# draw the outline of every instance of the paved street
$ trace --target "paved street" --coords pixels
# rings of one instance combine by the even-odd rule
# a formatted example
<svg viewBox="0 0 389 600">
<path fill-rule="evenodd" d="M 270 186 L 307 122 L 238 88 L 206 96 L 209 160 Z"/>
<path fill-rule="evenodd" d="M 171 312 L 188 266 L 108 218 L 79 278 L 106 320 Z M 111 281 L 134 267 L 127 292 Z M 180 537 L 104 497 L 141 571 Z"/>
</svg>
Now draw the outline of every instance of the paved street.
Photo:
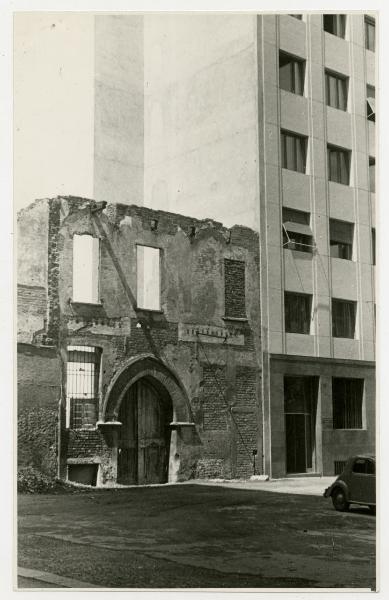
<svg viewBox="0 0 389 600">
<path fill-rule="evenodd" d="M 159 588 L 178 587 L 182 588 L 333 587 L 375 588 L 375 519 L 366 508 L 352 508 L 349 513 L 339 513 L 334 510 L 330 501 L 317 495 L 289 494 L 257 489 L 251 483 L 242 489 L 228 485 L 204 485 L 193 484 L 105 490 L 92 490 L 56 495 L 19 496 L 19 535 L 18 566 L 104 587 Z M 19 587 L 30 587 L 30 579 L 20 576 Z"/>
</svg>

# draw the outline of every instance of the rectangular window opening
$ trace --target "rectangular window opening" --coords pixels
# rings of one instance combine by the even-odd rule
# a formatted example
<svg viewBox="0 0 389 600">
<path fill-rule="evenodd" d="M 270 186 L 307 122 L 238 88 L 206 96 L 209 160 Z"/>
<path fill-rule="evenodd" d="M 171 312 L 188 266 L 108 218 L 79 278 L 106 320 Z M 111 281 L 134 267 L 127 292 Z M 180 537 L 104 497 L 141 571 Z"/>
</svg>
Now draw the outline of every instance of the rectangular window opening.
<svg viewBox="0 0 389 600">
<path fill-rule="evenodd" d="M 285 310 L 285 331 L 288 333 L 296 333 L 310 335 L 311 321 L 312 296 L 311 294 L 302 294 L 291 292 L 285 292 L 284 296 Z"/>
<path fill-rule="evenodd" d="M 101 351 L 97 348 L 88 346 L 68 346 L 67 351 L 67 368 L 66 391 L 67 402 L 66 405 L 66 427 L 74 429 L 87 428 L 95 428 L 98 417 L 99 386 Z"/>
<path fill-rule="evenodd" d="M 351 152 L 348 150 L 334 146 L 328 145 L 327 146 L 328 174 L 329 180 L 338 183 L 345 185 L 349 185 L 350 179 L 350 156 Z"/>
<path fill-rule="evenodd" d="M 94 304 L 99 303 L 99 239 L 87 234 L 81 235 L 74 234 L 73 239 L 73 302 L 90 303 Z"/>
<path fill-rule="evenodd" d="M 371 232 L 372 236 L 371 243 L 372 241 L 372 264 L 375 265 L 376 265 L 376 232 L 375 228 L 372 228 Z"/>
<path fill-rule="evenodd" d="M 332 385 L 333 422 L 333 429 L 362 429 L 363 425 L 362 413 L 364 380 L 353 378 L 332 378 Z"/>
<path fill-rule="evenodd" d="M 299 95 L 303 95 L 304 89 L 305 61 L 283 52 L 279 52 L 279 85 L 281 89 Z"/>
<path fill-rule="evenodd" d="M 313 253 L 314 247 L 312 232 L 309 224 L 310 220 L 310 214 L 302 211 L 287 208 L 283 206 L 282 218 L 283 216 L 283 247 L 292 250 L 309 253 Z"/>
<path fill-rule="evenodd" d="M 307 172 L 306 171 L 307 141 L 307 137 L 281 130 L 281 137 L 282 166 L 283 168 L 303 173 Z"/>
<path fill-rule="evenodd" d="M 369 190 L 371 193 L 375 193 L 375 158 L 371 157 L 369 157 Z"/>
<path fill-rule="evenodd" d="M 332 333 L 333 337 L 355 339 L 356 312 L 356 302 L 354 301 L 341 300 L 337 299 L 332 299 Z"/>
<path fill-rule="evenodd" d="M 160 298 L 160 249 L 147 246 L 137 245 L 137 307 L 141 309 L 159 311 L 161 307 Z"/>
<path fill-rule="evenodd" d="M 324 14 L 323 17 L 323 27 L 325 31 L 336 36 L 345 39 L 345 33 L 346 15 L 342 14 Z"/>
<path fill-rule="evenodd" d="M 365 48 L 373 52 L 375 52 L 375 19 L 371 17 L 367 16 L 365 16 Z"/>
<path fill-rule="evenodd" d="M 353 247 L 354 225 L 353 223 L 346 222 L 333 219 L 330 219 L 330 256 L 334 258 L 339 258 L 347 260 L 352 260 Z"/>
<path fill-rule="evenodd" d="M 347 111 L 348 84 L 348 78 L 344 76 L 328 71 L 325 72 L 326 86 L 326 101 L 327 105 L 340 110 Z"/>
<path fill-rule="evenodd" d="M 376 112 L 375 103 L 375 87 L 368 85 L 366 87 L 366 116 L 369 121 L 375 122 L 375 116 Z"/>
</svg>

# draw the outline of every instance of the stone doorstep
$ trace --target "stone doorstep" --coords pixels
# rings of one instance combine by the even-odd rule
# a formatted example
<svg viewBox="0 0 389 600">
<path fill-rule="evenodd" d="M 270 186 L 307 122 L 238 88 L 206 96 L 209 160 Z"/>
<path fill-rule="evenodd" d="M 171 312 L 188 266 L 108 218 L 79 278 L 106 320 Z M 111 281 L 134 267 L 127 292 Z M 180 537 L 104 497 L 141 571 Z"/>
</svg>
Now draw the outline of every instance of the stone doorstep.
<svg viewBox="0 0 389 600">
<path fill-rule="evenodd" d="M 96 588 L 101 587 L 94 584 L 62 576 L 52 573 L 21 567 L 17 567 L 17 575 L 22 577 L 52 584 L 60 588 Z M 30 589 L 27 587 L 18 587 L 17 588 L 18 590 Z"/>
</svg>

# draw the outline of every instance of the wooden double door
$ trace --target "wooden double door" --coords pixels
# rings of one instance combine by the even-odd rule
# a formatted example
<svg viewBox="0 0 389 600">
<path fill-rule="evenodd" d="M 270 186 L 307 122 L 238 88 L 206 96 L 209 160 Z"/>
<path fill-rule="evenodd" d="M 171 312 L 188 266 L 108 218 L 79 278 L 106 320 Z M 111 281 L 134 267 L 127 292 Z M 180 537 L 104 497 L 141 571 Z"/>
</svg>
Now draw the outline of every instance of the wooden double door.
<svg viewBox="0 0 389 600">
<path fill-rule="evenodd" d="M 118 482 L 124 484 L 142 484 L 165 483 L 168 479 L 168 471 L 170 440 L 170 424 L 172 420 L 172 408 L 171 401 L 168 395 L 160 391 L 149 381 L 145 379 L 141 379 L 129 388 L 122 401 L 119 413 L 119 420 L 122 424 L 118 442 Z"/>
</svg>

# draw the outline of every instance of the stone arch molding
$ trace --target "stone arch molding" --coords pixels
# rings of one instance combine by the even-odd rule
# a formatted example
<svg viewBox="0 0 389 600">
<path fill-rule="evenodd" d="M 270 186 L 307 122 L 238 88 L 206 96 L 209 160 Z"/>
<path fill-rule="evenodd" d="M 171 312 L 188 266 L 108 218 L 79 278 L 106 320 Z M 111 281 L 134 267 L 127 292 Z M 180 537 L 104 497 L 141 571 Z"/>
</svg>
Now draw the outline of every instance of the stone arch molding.
<svg viewBox="0 0 389 600">
<path fill-rule="evenodd" d="M 130 359 L 122 366 L 112 379 L 108 387 L 104 401 L 102 417 L 103 422 L 117 421 L 120 407 L 123 397 L 126 392 L 135 382 L 144 377 L 149 377 L 155 380 L 161 384 L 169 394 L 173 405 L 173 420 L 180 422 L 188 422 L 192 420 L 189 400 L 185 390 L 181 382 L 171 369 L 152 355 L 144 354 Z"/>
</svg>

